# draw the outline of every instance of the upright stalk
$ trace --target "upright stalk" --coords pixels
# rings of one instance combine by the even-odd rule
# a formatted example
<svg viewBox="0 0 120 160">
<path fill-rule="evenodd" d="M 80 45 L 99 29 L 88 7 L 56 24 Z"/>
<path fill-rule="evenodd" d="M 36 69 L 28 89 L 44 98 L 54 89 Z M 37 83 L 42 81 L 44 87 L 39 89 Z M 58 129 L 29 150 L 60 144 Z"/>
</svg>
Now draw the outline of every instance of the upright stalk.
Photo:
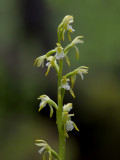
<svg viewBox="0 0 120 160">
<path fill-rule="evenodd" d="M 61 40 L 65 41 L 64 40 L 64 36 L 66 31 L 68 31 L 68 37 L 71 40 L 70 34 L 69 33 L 75 31 L 72 27 L 71 24 L 73 21 L 73 16 L 68 15 L 64 17 L 64 18 L 58 27 L 57 33 L 58 35 L 58 43 L 56 43 L 57 46 L 53 49 L 45 54 L 41 56 L 36 59 L 34 65 L 37 64 L 38 67 L 43 66 L 44 66 L 45 60 L 46 59 L 47 61 L 46 66 L 48 66 L 46 74 L 47 75 L 51 67 L 54 67 L 57 73 L 58 77 L 58 105 L 46 95 L 42 95 L 37 99 L 41 100 L 39 107 L 39 111 L 44 108 L 47 104 L 50 108 L 50 119 L 52 116 L 55 108 L 56 110 L 56 119 L 59 137 L 59 154 L 58 154 L 43 140 L 36 140 L 36 145 L 42 148 L 39 151 L 40 155 L 43 151 L 43 159 L 46 159 L 46 154 L 48 151 L 49 160 L 53 159 L 51 158 L 53 157 L 59 160 L 65 160 L 66 144 L 66 137 L 68 138 L 69 137 L 68 132 L 73 130 L 75 128 L 78 132 L 79 130 L 75 123 L 71 119 L 74 114 L 68 113 L 71 111 L 72 107 L 72 103 L 68 103 L 63 106 L 63 102 L 65 91 L 66 90 L 68 90 L 74 98 L 76 98 L 72 89 L 76 79 L 76 75 L 79 74 L 83 80 L 83 74 L 87 74 L 88 68 L 89 67 L 82 66 L 67 74 L 63 76 L 62 74 L 63 68 L 63 61 L 64 57 L 69 66 L 71 64 L 67 55 L 70 48 L 74 47 L 76 52 L 77 57 L 78 59 L 79 52 L 78 48 L 75 46 L 79 43 L 83 43 L 84 42 L 80 39 L 83 36 L 79 36 L 75 38 L 72 42 L 65 47 L 65 50 L 61 45 Z M 70 86 L 69 81 L 71 81 L 71 85 Z M 55 53 L 56 52 L 54 56 L 51 54 Z M 59 66 L 58 64 L 59 61 Z"/>
<path fill-rule="evenodd" d="M 61 58 L 59 61 L 59 66 L 58 81 L 58 103 L 57 118 L 57 124 L 59 135 L 59 155 L 61 159 L 62 160 L 66 159 L 65 158 L 66 143 L 66 138 L 64 134 L 63 127 L 62 129 L 63 125 L 62 118 L 63 104 L 63 99 L 61 93 L 61 88 L 60 90 L 61 85 L 62 73 L 63 64 L 63 60 Z"/>
</svg>

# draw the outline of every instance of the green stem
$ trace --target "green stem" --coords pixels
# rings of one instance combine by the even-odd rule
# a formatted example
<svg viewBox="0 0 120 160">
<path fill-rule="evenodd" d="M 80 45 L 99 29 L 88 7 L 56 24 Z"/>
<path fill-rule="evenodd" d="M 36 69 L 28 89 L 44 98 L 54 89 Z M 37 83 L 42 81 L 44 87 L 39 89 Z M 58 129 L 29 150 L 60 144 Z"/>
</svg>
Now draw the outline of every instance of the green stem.
<svg viewBox="0 0 120 160">
<path fill-rule="evenodd" d="M 59 88 L 61 86 L 62 72 L 63 65 L 63 61 L 61 58 L 59 61 L 59 67 L 58 80 L 58 103 L 57 118 L 57 124 L 59 135 L 59 155 L 61 159 L 61 160 L 65 160 L 65 154 L 66 142 L 66 138 L 64 134 L 63 125 L 62 115 L 63 105 L 63 95 L 61 95 L 61 90 Z"/>
</svg>

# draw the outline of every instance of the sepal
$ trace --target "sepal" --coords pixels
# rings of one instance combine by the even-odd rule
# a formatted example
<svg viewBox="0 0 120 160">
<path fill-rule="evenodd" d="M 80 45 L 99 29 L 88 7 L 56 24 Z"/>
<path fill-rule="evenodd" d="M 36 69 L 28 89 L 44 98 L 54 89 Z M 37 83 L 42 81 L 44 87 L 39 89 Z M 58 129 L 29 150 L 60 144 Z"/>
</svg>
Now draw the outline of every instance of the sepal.
<svg viewBox="0 0 120 160">
<path fill-rule="evenodd" d="M 72 75 L 74 76 L 71 76 L 71 88 L 73 89 L 76 79 L 76 75 Z"/>
<path fill-rule="evenodd" d="M 70 66 L 70 61 L 66 53 L 65 57 L 66 63 L 67 61 L 68 66 Z"/>
<path fill-rule="evenodd" d="M 69 89 L 71 95 L 75 98 L 75 95 L 72 89 L 70 87 L 70 91 Z"/>
</svg>

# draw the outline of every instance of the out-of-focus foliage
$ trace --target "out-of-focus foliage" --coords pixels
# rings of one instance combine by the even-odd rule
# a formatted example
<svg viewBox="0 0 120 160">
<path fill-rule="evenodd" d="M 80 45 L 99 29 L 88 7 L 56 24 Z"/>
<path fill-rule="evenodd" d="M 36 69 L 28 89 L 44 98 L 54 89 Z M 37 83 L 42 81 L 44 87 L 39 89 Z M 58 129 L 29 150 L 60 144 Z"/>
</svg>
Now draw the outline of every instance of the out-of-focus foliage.
<svg viewBox="0 0 120 160">
<path fill-rule="evenodd" d="M 120 10 L 120 1 L 104 0 L 58 0 L 45 0 L 1 0 L 0 3 L 0 158 L 6 160 L 26 160 L 39 159 L 38 153 L 36 152 L 38 148 L 34 144 L 34 140 L 38 138 L 43 138 L 52 144 L 54 149 L 57 145 L 57 135 L 55 127 L 55 121 L 49 121 L 45 116 L 49 113 L 44 110 L 40 113 L 37 112 L 39 103 L 36 98 L 42 94 L 48 94 L 53 100 L 57 101 L 56 94 L 57 89 L 53 86 L 57 84 L 54 71 L 51 71 L 46 79 L 45 75 L 46 67 L 43 69 L 39 69 L 33 66 L 35 58 L 54 48 L 57 42 L 56 29 L 61 20 L 65 15 L 69 14 L 74 16 L 73 28 L 77 28 L 72 37 L 73 39 L 77 35 L 84 35 L 84 44 L 79 47 L 80 54 L 80 58 L 78 62 L 75 61 L 76 57 L 74 50 L 71 49 L 70 56 L 71 62 L 71 69 L 75 69 L 79 65 L 84 65 L 89 66 L 89 73 L 85 80 L 83 81 L 77 79 L 77 85 L 75 85 L 75 91 L 76 99 L 73 105 L 77 118 L 75 121 L 77 125 L 80 129 L 80 133 L 75 133 L 75 136 L 70 135 L 70 139 L 68 143 L 67 155 L 68 159 L 95 160 L 108 159 L 110 160 L 120 160 L 119 150 L 120 142 L 119 138 L 120 132 L 120 76 L 119 72 L 120 68 L 120 47 L 119 43 L 120 25 Z M 66 94 L 66 103 L 70 101 L 71 97 L 70 95 Z M 67 64 L 64 73 L 67 73 L 68 67 Z M 66 39 L 66 45 L 68 42 Z"/>
</svg>

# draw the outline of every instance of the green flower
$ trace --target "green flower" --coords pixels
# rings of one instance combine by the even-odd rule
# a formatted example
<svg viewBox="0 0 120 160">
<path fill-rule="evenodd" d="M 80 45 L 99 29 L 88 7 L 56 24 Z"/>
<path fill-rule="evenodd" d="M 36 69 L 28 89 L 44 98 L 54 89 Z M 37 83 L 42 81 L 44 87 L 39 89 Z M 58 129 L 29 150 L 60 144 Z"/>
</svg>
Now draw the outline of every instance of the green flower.
<svg viewBox="0 0 120 160">
<path fill-rule="evenodd" d="M 61 79 L 61 84 L 62 88 L 64 88 L 66 90 L 70 90 L 70 86 L 68 82 L 71 81 L 65 77 L 63 77 L 62 81 Z"/>
<path fill-rule="evenodd" d="M 42 67 L 40 66 L 44 67 L 44 60 L 50 56 L 52 54 L 56 52 L 54 48 L 53 50 L 51 50 L 44 55 L 39 57 L 35 60 L 34 65 L 38 64 L 37 65 L 37 67 Z"/>
<path fill-rule="evenodd" d="M 84 37 L 82 36 L 77 36 L 71 43 L 72 46 L 75 46 L 76 44 L 80 44 L 84 42 L 84 41 L 80 39 Z"/>
<path fill-rule="evenodd" d="M 60 59 L 64 58 L 65 54 L 64 54 L 62 46 L 58 43 L 57 42 L 57 47 L 55 49 L 56 53 L 55 57 L 56 55 L 56 59 Z"/>
<path fill-rule="evenodd" d="M 80 66 L 80 67 L 76 69 L 71 72 L 70 72 L 64 76 L 64 80 L 66 78 L 67 79 L 71 77 L 71 80 L 72 86 L 74 85 L 76 78 L 76 74 L 79 74 L 81 76 L 82 80 L 84 79 L 83 74 L 87 74 L 88 72 L 88 67 L 84 66 Z M 73 88 L 73 87 L 72 87 L 72 88 Z"/>
<path fill-rule="evenodd" d="M 46 59 L 46 55 L 44 55 L 39 57 L 35 60 L 34 65 L 38 64 L 37 65 L 37 67 L 42 67 L 40 66 L 44 67 L 44 60 Z"/>
<path fill-rule="evenodd" d="M 74 116 L 74 114 L 69 114 L 70 110 L 71 112 L 72 107 L 72 103 L 69 103 L 63 106 L 63 114 L 62 114 L 64 126 L 64 133 L 67 138 L 68 136 L 68 131 L 72 131 L 74 128 L 78 131 L 79 131 L 78 127 L 76 125 L 71 119 L 72 116 Z"/>
<path fill-rule="evenodd" d="M 80 67 L 79 68 L 77 72 L 77 74 L 79 74 L 80 75 L 82 80 L 84 79 L 84 78 L 83 74 L 87 74 L 88 72 L 88 67 L 82 66 Z"/>
<path fill-rule="evenodd" d="M 41 95 L 38 99 L 38 100 L 42 100 L 41 101 L 39 105 L 39 110 L 38 110 L 40 113 L 41 109 L 42 109 L 48 104 L 50 108 L 50 119 L 53 115 L 53 107 L 57 110 L 58 107 L 56 103 L 50 99 L 47 95 Z"/>
<path fill-rule="evenodd" d="M 65 90 L 69 90 L 70 94 L 75 98 L 74 92 L 73 91 L 70 86 L 68 82 L 70 81 L 68 77 L 67 79 L 64 75 L 61 81 L 61 87 L 65 89 Z"/>
<path fill-rule="evenodd" d="M 63 106 L 63 111 L 67 113 L 70 112 L 71 108 L 72 110 L 72 103 L 69 103 Z"/>
<path fill-rule="evenodd" d="M 46 157 L 46 153 L 48 153 L 49 159 L 50 160 L 52 160 L 53 156 L 55 159 L 61 160 L 59 156 L 44 140 L 36 140 L 35 146 L 36 145 L 40 147 L 42 148 L 38 151 L 41 155 L 43 151 L 46 150 L 43 154 L 43 160 L 45 160 L 47 156 Z"/>
<path fill-rule="evenodd" d="M 47 69 L 46 76 L 47 76 L 50 70 L 50 68 L 54 66 L 58 74 L 59 67 L 57 63 L 56 58 L 55 56 L 49 56 L 47 59 L 48 63 L 47 61 L 46 65 L 48 68 Z"/>
</svg>

